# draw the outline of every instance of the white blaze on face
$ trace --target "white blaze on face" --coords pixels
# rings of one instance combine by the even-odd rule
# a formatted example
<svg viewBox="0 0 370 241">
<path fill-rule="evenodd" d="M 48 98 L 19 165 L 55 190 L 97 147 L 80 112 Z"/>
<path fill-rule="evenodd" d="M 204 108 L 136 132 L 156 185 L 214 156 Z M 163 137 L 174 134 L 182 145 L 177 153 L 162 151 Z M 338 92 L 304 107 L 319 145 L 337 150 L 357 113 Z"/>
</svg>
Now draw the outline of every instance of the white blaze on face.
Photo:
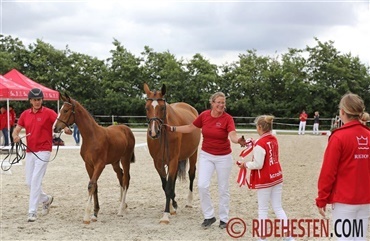
<svg viewBox="0 0 370 241">
<path fill-rule="evenodd" d="M 155 128 L 155 123 L 156 122 L 152 121 L 151 130 L 151 135 L 154 137 L 156 135 Z M 152 103 L 153 110 L 155 110 L 156 106 L 158 106 L 158 102 L 157 100 L 153 100 Z"/>
<path fill-rule="evenodd" d="M 56 119 L 53 125 L 53 130 L 55 127 L 56 123 L 58 120 L 60 116 L 61 110 L 63 109 L 64 105 L 63 103 L 62 107 L 61 107 Z"/>
</svg>

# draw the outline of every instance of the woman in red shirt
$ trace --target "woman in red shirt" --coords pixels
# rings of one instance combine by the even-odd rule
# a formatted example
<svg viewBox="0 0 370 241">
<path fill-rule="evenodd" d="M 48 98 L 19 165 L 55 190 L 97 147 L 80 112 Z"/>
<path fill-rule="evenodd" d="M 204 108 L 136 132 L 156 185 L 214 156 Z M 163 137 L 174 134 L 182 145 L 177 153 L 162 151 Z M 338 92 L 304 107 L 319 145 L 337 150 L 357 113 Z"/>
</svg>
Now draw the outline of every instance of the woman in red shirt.
<svg viewBox="0 0 370 241">
<path fill-rule="evenodd" d="M 354 222 L 361 223 L 364 237 L 348 237 L 348 239 L 342 238 L 338 240 L 366 240 L 370 203 L 370 131 L 361 121 L 365 108 L 363 100 L 357 95 L 352 93 L 348 93 L 343 96 L 339 104 L 339 116 L 344 125 L 334 130 L 329 138 L 328 144 L 324 156 L 322 166 L 318 181 L 318 196 L 316 199 L 316 204 L 321 215 L 325 218 L 326 204 L 332 204 L 332 210 L 333 225 L 337 221 L 341 219 L 341 221 L 348 220 L 352 225 Z M 343 234 L 349 234 L 350 225 L 342 225 L 343 227 L 337 229 L 338 239 Z"/>
<path fill-rule="evenodd" d="M 201 226 L 206 229 L 212 225 L 216 220 L 209 189 L 212 176 L 215 170 L 217 174 L 219 198 L 219 214 L 220 222 L 219 227 L 225 229 L 228 221 L 230 196 L 229 191 L 229 179 L 233 163 L 231 150 L 230 141 L 237 144 L 245 145 L 245 139 L 237 137 L 234 121 L 231 115 L 225 112 L 226 106 L 226 100 L 225 95 L 221 92 L 217 92 L 210 97 L 211 109 L 203 111 L 192 124 L 180 126 L 168 126 L 169 130 L 184 133 L 189 133 L 201 127 L 203 139 L 198 165 L 199 169 L 198 188 L 200 197 L 201 207 L 203 212 L 204 220 Z"/>
</svg>

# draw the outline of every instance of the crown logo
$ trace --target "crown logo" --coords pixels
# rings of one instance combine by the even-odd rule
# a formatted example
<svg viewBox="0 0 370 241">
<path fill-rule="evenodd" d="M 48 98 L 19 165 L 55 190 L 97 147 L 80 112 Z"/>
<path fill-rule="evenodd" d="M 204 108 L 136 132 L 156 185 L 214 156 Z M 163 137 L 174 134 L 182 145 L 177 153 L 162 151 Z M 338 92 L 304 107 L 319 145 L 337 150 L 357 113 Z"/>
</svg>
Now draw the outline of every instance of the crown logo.
<svg viewBox="0 0 370 241">
<path fill-rule="evenodd" d="M 361 146 L 367 146 L 368 144 L 368 140 L 367 136 L 366 138 L 362 136 L 358 137 L 356 137 L 357 139 L 358 145 Z"/>
</svg>

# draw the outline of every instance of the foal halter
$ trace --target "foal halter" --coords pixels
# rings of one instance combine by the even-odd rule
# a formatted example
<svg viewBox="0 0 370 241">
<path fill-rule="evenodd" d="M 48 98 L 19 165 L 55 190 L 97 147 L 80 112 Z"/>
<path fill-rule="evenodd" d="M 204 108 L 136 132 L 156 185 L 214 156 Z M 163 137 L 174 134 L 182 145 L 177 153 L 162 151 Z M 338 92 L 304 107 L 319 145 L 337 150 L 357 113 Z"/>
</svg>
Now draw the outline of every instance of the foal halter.
<svg viewBox="0 0 370 241">
<path fill-rule="evenodd" d="M 63 121 L 58 118 L 56 119 L 59 121 L 63 123 L 67 127 L 71 130 L 71 129 L 68 123 L 73 113 L 74 121 L 75 123 L 75 105 L 72 103 L 68 102 L 64 102 L 64 104 L 68 104 L 72 106 L 72 111 L 68 118 L 66 122 Z"/>
</svg>

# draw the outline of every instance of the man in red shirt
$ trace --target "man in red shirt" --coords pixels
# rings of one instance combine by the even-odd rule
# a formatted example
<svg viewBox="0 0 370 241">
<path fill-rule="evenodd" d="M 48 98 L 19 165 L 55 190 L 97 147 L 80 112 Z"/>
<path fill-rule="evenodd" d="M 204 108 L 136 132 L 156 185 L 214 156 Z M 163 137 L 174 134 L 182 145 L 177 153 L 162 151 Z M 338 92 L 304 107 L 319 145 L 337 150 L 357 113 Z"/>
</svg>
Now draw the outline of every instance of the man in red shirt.
<svg viewBox="0 0 370 241">
<path fill-rule="evenodd" d="M 27 148 L 26 153 L 26 183 L 30 190 L 28 222 L 34 222 L 37 217 L 37 211 L 39 202 L 43 204 L 42 214 L 45 215 L 49 213 L 50 206 L 53 201 L 53 197 L 43 192 L 42 187 L 42 180 L 46 172 L 52 149 L 52 128 L 58 114 L 53 110 L 46 107 L 42 106 L 44 96 L 42 90 L 35 88 L 29 91 L 28 98 L 32 107 L 24 111 L 20 116 L 17 125 L 12 133 L 14 142 L 16 143 L 20 141 L 21 137 L 19 135 L 23 127 L 26 131 Z M 66 126 L 65 133 L 68 134 L 73 134 Z"/>
<path fill-rule="evenodd" d="M 305 133 L 306 121 L 308 117 L 304 109 L 300 115 L 299 119 L 300 119 L 298 134 L 301 135 L 301 134 L 304 135 Z"/>
</svg>

